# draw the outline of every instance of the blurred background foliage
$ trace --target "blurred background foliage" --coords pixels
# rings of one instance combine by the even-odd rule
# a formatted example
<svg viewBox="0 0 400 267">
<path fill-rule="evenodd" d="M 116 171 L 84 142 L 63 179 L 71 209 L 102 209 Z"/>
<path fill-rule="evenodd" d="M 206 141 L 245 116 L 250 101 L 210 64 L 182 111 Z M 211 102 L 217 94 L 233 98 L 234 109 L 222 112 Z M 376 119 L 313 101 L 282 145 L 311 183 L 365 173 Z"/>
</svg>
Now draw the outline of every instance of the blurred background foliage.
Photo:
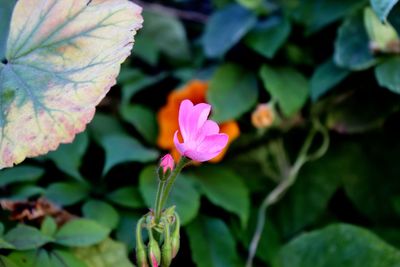
<svg viewBox="0 0 400 267">
<path fill-rule="evenodd" d="M 78 135 L 72 144 L 63 145 L 56 151 L 0 172 L 1 211 L 0 238 L 0 266 L 12 267 L 81 266 L 134 266 L 134 228 L 138 219 L 152 207 L 157 184 L 155 168 L 160 156 L 173 148 L 169 135 L 176 130 L 176 116 L 180 99 L 189 98 L 196 102 L 208 102 L 214 107 L 212 116 L 231 137 L 229 149 L 217 162 L 188 167 L 177 181 L 170 200 L 177 208 L 183 223 L 181 250 L 173 264 L 177 266 L 224 267 L 245 265 L 250 241 L 255 230 L 258 210 L 265 196 L 286 182 L 284 190 L 269 208 L 253 266 L 294 267 L 391 267 L 400 266 L 400 168 L 397 161 L 400 150 L 399 134 L 400 82 L 400 9 L 395 0 L 194 0 L 141 1 L 137 2 L 144 7 L 144 26 L 137 36 L 133 54 L 123 66 L 117 84 L 99 106 L 95 117 L 85 132 Z M 0 44 L 4 44 L 14 0 L 0 0 Z M 317 157 L 304 159 L 297 167 L 298 153 L 317 124 L 318 128 L 306 150 L 322 152 Z M 0 46 L 0 57 L 4 58 L 4 47 Z M 162 115 L 163 108 L 170 111 Z"/>
</svg>

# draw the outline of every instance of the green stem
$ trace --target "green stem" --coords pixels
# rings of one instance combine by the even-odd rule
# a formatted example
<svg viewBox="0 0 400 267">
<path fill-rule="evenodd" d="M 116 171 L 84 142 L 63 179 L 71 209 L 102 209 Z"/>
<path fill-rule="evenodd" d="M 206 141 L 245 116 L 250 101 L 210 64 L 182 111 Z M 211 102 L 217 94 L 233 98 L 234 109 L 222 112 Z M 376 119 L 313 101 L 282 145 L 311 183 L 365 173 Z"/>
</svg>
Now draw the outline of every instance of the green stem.
<svg viewBox="0 0 400 267">
<path fill-rule="evenodd" d="M 159 183 L 156 200 L 156 209 L 155 211 L 156 217 L 155 219 L 157 224 L 160 221 L 162 210 L 167 200 L 173 185 L 178 175 L 181 171 L 185 165 L 187 165 L 190 161 L 191 160 L 185 157 L 181 157 L 180 161 L 177 164 L 169 177 L 166 181 L 162 181 Z"/>
<path fill-rule="evenodd" d="M 320 149 L 312 157 L 308 155 L 311 146 L 317 131 L 315 128 L 312 128 L 305 141 L 299 153 L 295 162 L 289 170 L 287 177 L 284 177 L 274 190 L 267 195 L 263 201 L 258 212 L 257 224 L 256 229 L 250 244 L 249 249 L 249 253 L 248 258 L 246 263 L 246 267 L 252 267 L 254 258 L 257 251 L 258 245 L 264 228 L 266 212 L 268 207 L 278 202 L 285 193 L 295 182 L 299 172 L 301 168 L 307 161 L 316 159 L 324 155 L 329 145 L 329 136 L 326 130 L 322 128 L 318 129 L 322 134 L 324 139 Z"/>
<path fill-rule="evenodd" d="M 155 211 L 154 209 L 155 215 L 155 222 L 158 224 L 160 220 L 161 216 L 162 210 L 161 202 L 162 196 L 166 182 L 166 180 L 159 180 L 157 192 L 155 204 Z"/>
</svg>

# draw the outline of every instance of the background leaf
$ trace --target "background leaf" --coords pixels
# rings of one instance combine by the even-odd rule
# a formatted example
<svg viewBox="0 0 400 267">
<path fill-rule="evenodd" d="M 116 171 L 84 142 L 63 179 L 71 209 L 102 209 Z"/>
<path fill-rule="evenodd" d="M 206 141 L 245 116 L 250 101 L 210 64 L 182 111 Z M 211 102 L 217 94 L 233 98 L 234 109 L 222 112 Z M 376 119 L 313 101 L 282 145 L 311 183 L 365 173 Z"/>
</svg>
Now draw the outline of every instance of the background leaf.
<svg viewBox="0 0 400 267">
<path fill-rule="evenodd" d="M 184 27 L 180 21 L 174 17 L 163 13 L 146 11 L 143 15 L 146 25 L 141 32 L 136 41 L 135 48 L 137 52 L 137 55 L 151 64 L 156 64 L 160 53 L 162 53 L 173 60 L 184 61 L 189 59 L 191 54 Z"/>
<path fill-rule="evenodd" d="M 247 9 L 239 5 L 232 4 L 219 11 L 215 12 L 209 20 L 208 20 L 203 38 L 203 46 L 205 53 L 208 57 L 221 57 L 244 37 L 247 32 L 255 25 L 256 21 L 255 15 Z"/>
<path fill-rule="evenodd" d="M 110 229 L 115 229 L 119 221 L 119 215 L 117 211 L 109 204 L 105 202 L 97 200 L 89 200 L 83 205 L 82 210 L 83 215 L 87 218 L 97 222 L 97 223 L 101 224 Z"/>
<path fill-rule="evenodd" d="M 28 250 L 37 248 L 53 240 L 48 236 L 42 233 L 37 229 L 33 227 L 21 224 L 16 227 L 10 230 L 4 237 L 7 242 L 11 244 L 18 250 Z"/>
<path fill-rule="evenodd" d="M 396 267 L 400 261 L 400 252 L 385 243 L 375 235 L 364 229 L 346 224 L 337 224 L 302 235 L 292 241 L 282 249 L 277 262 L 274 266 L 278 267 L 283 267 L 287 266 L 294 267 L 312 266 L 319 267 L 359 266 L 380 267 Z"/>
<path fill-rule="evenodd" d="M 65 224 L 59 229 L 55 235 L 55 242 L 58 244 L 71 247 L 81 247 L 93 245 L 98 243 L 104 240 L 108 236 L 110 229 L 97 223 L 94 221 L 86 219 L 75 219 L 70 221 Z"/>
<path fill-rule="evenodd" d="M 74 254 L 80 259 L 89 267 L 112 267 L 116 266 L 121 267 L 135 267 L 129 260 L 127 250 L 125 245 L 121 243 L 114 241 L 111 239 L 106 239 L 101 243 L 95 246 L 88 247 L 84 248 L 79 248 L 74 250 Z"/>
<path fill-rule="evenodd" d="M 255 103 L 258 95 L 257 85 L 255 75 L 236 65 L 230 64 L 226 64 L 217 69 L 210 82 L 209 88 L 207 92 L 207 99 L 213 108 L 213 112 L 212 116 L 214 120 L 221 122 L 237 118 L 252 107 Z"/>
<path fill-rule="evenodd" d="M 370 0 L 372 6 L 377 15 L 381 20 L 381 21 L 385 21 L 389 13 L 394 6 L 398 1 L 399 0 Z"/>
<path fill-rule="evenodd" d="M 268 17 L 265 21 L 259 22 L 253 30 L 252 29 L 245 39 L 245 43 L 251 48 L 260 54 L 268 58 L 273 58 L 277 51 L 282 46 L 289 36 L 291 31 L 291 27 L 290 23 L 287 19 L 274 16 Z"/>
<path fill-rule="evenodd" d="M 204 217 L 199 217 L 185 228 L 189 238 L 190 245 L 193 255 L 193 259 L 197 266 L 202 267 L 224 267 L 239 266 L 239 259 L 235 249 L 235 242 L 228 228 L 223 221 L 214 218 Z"/>
<path fill-rule="evenodd" d="M 34 166 L 24 165 L 25 166 L 20 166 L 10 169 L 1 170 L 0 173 L 0 187 L 2 187 L 6 186 L 10 184 L 22 182 L 32 182 L 36 181 L 44 174 L 44 170 L 42 168 Z"/>
<path fill-rule="evenodd" d="M 45 196 L 50 200 L 60 205 L 65 206 L 73 205 L 87 197 L 89 193 L 89 190 L 87 186 L 83 184 L 71 182 L 57 182 L 59 183 L 54 183 L 49 186 L 46 191 Z"/>
<path fill-rule="evenodd" d="M 389 59 L 381 64 L 378 65 L 375 69 L 375 74 L 377 79 L 380 86 L 387 88 L 393 92 L 400 94 L 400 73 L 399 75 L 400 68 L 400 57 L 394 57 L 390 59 Z"/>
<path fill-rule="evenodd" d="M 306 101 L 308 97 L 309 93 L 309 84 L 305 77 L 294 69 L 284 68 L 273 68 L 264 64 L 260 72 L 260 76 L 263 82 L 265 88 L 278 103 L 283 112 L 285 116 L 290 116 L 297 112 L 302 108 Z"/>
<path fill-rule="evenodd" d="M 369 40 L 364 24 L 363 15 L 362 11 L 347 17 L 339 28 L 335 44 L 334 60 L 338 66 L 352 70 L 364 70 L 374 65 L 377 62 L 369 48 Z"/>
<path fill-rule="evenodd" d="M 64 144 L 59 147 L 56 151 L 48 153 L 46 157 L 53 161 L 60 170 L 69 175 L 79 180 L 83 180 L 83 178 L 79 171 L 79 167 L 81 166 L 83 156 L 89 144 L 88 134 L 85 132 L 76 136 L 75 140 L 70 144 Z"/>
<path fill-rule="evenodd" d="M 236 214 L 240 219 L 242 226 L 245 227 L 249 218 L 250 206 L 249 192 L 242 180 L 238 175 L 231 171 L 220 167 L 212 166 L 203 166 L 195 171 L 193 177 L 194 181 L 200 186 L 201 190 L 211 202 L 218 206 L 220 206 L 226 210 Z"/>
<path fill-rule="evenodd" d="M 107 198 L 111 201 L 115 203 L 124 207 L 133 208 L 140 208 L 145 207 L 142 197 L 137 187 L 124 187 L 114 191 L 107 195 Z"/>
<path fill-rule="evenodd" d="M 132 161 L 145 163 L 151 161 L 158 159 L 159 153 L 155 150 L 147 148 L 140 144 L 137 140 L 132 137 L 121 135 L 111 135 L 105 137 L 102 141 L 102 145 L 104 146 L 106 157 L 105 165 L 103 170 L 103 174 L 105 174 L 114 166 L 118 164 Z"/>
<path fill-rule="evenodd" d="M 332 60 L 328 60 L 328 61 L 319 66 L 315 71 L 310 81 L 311 85 L 311 98 L 315 101 L 334 87 L 347 77 L 350 73 L 349 71 L 338 67 L 335 64 Z"/>
</svg>

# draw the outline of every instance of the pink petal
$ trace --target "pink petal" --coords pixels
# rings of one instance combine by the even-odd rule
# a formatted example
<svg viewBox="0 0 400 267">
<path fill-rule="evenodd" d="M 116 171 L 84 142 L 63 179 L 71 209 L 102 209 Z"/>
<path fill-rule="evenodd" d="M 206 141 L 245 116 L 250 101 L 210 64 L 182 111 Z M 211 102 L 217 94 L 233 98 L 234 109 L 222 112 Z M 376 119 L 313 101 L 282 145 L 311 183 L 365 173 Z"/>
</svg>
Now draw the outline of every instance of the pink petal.
<svg viewBox="0 0 400 267">
<path fill-rule="evenodd" d="M 188 117 L 191 113 L 193 108 L 193 103 L 189 100 L 185 99 L 187 100 L 182 101 L 180 105 L 179 114 L 179 124 L 181 133 L 184 140 L 188 139 L 189 135 L 189 134 L 187 131 L 187 127 L 185 127 L 187 120 L 188 122 Z"/>
<path fill-rule="evenodd" d="M 179 139 L 178 138 L 178 131 L 176 131 L 174 135 L 174 142 L 175 146 L 181 155 L 184 156 L 185 151 L 187 150 L 185 144 L 180 143 Z"/>
<path fill-rule="evenodd" d="M 204 125 L 211 110 L 211 106 L 207 104 L 203 103 L 201 103 L 194 106 L 186 118 L 186 121 L 183 126 L 184 127 L 187 134 L 187 138 L 184 138 L 184 142 L 195 139 L 197 135 L 200 128 Z"/>
<path fill-rule="evenodd" d="M 220 129 L 217 123 L 211 120 L 207 120 L 201 128 L 200 128 L 196 137 L 196 141 L 199 143 L 201 143 L 204 139 L 207 136 L 211 135 L 218 134 Z"/>
<path fill-rule="evenodd" d="M 207 161 L 217 156 L 220 152 L 220 151 L 213 153 L 206 152 L 202 152 L 195 150 L 188 150 L 185 152 L 185 156 L 193 160 L 198 162 L 202 162 Z"/>
<path fill-rule="evenodd" d="M 217 134 L 206 136 L 199 146 L 198 146 L 196 150 L 202 152 L 206 152 L 214 154 L 214 153 L 218 152 L 218 153 L 222 151 L 225 147 L 227 144 L 229 138 L 227 134 L 221 133 L 223 134 Z"/>
</svg>

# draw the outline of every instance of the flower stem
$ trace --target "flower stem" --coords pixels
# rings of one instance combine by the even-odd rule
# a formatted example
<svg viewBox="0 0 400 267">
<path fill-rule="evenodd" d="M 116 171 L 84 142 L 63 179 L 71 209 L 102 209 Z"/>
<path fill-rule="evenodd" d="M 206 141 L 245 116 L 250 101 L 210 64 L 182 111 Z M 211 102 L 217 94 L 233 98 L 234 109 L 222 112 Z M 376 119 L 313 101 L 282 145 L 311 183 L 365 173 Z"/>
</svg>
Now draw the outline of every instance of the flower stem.
<svg viewBox="0 0 400 267">
<path fill-rule="evenodd" d="M 162 210 L 167 200 L 173 185 L 178 175 L 181 171 L 185 165 L 187 165 L 190 161 L 191 160 L 185 157 L 181 157 L 180 161 L 177 164 L 175 168 L 167 180 L 159 182 L 156 199 L 155 214 L 155 220 L 157 224 L 160 221 Z"/>
<path fill-rule="evenodd" d="M 162 196 L 166 182 L 166 180 L 159 180 L 157 192 L 155 204 L 155 210 L 154 208 L 155 215 L 155 219 L 156 223 L 159 223 L 160 221 L 162 209 L 161 202 Z"/>
</svg>

